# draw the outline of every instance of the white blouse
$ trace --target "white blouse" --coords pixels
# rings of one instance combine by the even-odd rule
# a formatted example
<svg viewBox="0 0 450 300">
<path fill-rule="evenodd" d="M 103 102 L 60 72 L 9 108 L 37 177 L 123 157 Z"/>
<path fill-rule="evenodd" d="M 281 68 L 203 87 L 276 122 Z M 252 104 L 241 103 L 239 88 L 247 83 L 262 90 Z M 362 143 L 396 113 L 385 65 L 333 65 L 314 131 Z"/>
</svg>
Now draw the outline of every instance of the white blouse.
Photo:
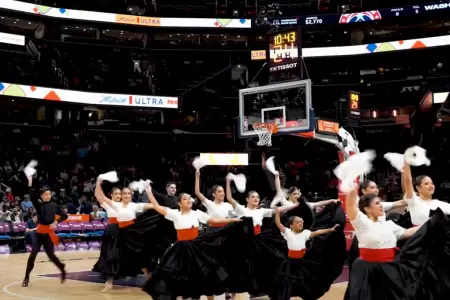
<svg viewBox="0 0 450 300">
<path fill-rule="evenodd" d="M 396 247 L 397 241 L 404 233 L 405 229 L 397 225 L 391 221 L 380 221 L 374 222 L 367 217 L 366 215 L 359 211 L 358 211 L 355 219 L 350 221 L 354 228 L 357 237 L 359 242 L 359 248 L 378 249 L 387 249 Z"/>
<path fill-rule="evenodd" d="M 273 209 L 261 208 L 253 209 L 249 209 L 249 208 L 239 204 L 237 204 L 235 208 L 235 211 L 238 217 L 251 217 L 253 220 L 254 226 L 261 226 L 262 224 L 263 218 L 268 217 L 272 217 L 273 213 Z"/>
<path fill-rule="evenodd" d="M 108 218 L 117 218 L 118 216 L 118 215 L 117 211 L 110 206 L 105 202 L 101 203 L 103 204 L 100 204 L 102 208 L 106 211 Z"/>
<path fill-rule="evenodd" d="M 203 203 L 207 210 L 207 214 L 213 218 L 226 218 L 228 217 L 230 212 L 234 210 L 231 204 L 227 202 L 223 202 L 217 203 L 208 199 L 206 199 Z"/>
<path fill-rule="evenodd" d="M 183 214 L 178 210 L 166 208 L 167 214 L 166 212 L 165 218 L 173 222 L 176 230 L 187 229 L 194 228 L 192 227 L 199 228 L 200 223 L 207 224 L 211 217 L 207 214 L 201 211 L 197 210 L 192 210 L 188 213 Z"/>
<path fill-rule="evenodd" d="M 411 220 L 414 225 L 419 226 L 427 222 L 429 218 L 430 210 L 434 210 L 438 208 L 442 210 L 444 214 L 450 215 L 450 204 L 445 202 L 441 201 L 435 199 L 426 201 L 415 195 L 412 199 L 405 199 L 408 205 L 408 208 L 411 216 Z"/>
<path fill-rule="evenodd" d="M 296 233 L 290 229 L 286 228 L 284 233 L 282 233 L 282 235 L 287 242 L 288 249 L 291 250 L 302 250 L 306 248 L 306 242 L 309 240 L 312 233 L 310 230 L 304 230 L 300 233 Z"/>
<path fill-rule="evenodd" d="M 389 202 L 381 202 L 382 208 L 383 206 L 383 211 L 386 212 L 392 209 L 393 207 L 393 203 Z M 377 219 L 380 221 L 386 221 L 386 215 L 385 213 Z M 357 201 L 358 203 L 360 199 L 360 198 L 358 196 Z"/>
<path fill-rule="evenodd" d="M 123 206 L 123 203 L 120 203 L 112 202 L 112 207 L 117 213 L 117 218 L 119 222 L 123 222 L 130 221 L 136 218 L 136 213 L 139 213 L 144 211 L 144 204 L 142 203 L 134 203 L 132 202 L 128 203 L 126 207 Z"/>
</svg>

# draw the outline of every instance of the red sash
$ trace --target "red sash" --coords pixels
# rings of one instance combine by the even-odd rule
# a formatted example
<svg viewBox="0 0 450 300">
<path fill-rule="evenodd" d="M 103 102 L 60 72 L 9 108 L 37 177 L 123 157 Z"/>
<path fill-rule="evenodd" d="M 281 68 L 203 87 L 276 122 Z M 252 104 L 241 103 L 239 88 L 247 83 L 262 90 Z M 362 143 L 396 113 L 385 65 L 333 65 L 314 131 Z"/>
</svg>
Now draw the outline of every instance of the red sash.
<svg viewBox="0 0 450 300">
<path fill-rule="evenodd" d="M 298 250 L 293 250 L 289 249 L 288 252 L 288 257 L 290 258 L 299 259 L 303 258 L 306 252 L 306 249 Z"/>
<path fill-rule="evenodd" d="M 118 219 L 115 217 L 111 217 L 108 219 L 109 223 L 110 224 L 119 224 Z"/>
<path fill-rule="evenodd" d="M 255 225 L 254 228 L 254 234 L 255 236 L 261 234 L 261 225 Z"/>
<path fill-rule="evenodd" d="M 177 230 L 177 240 L 180 241 L 189 241 L 195 239 L 197 236 L 198 238 L 198 227 L 191 227 L 193 228 L 181 229 Z"/>
<path fill-rule="evenodd" d="M 120 221 L 118 222 L 119 226 L 119 228 L 123 228 L 133 225 L 135 223 L 135 219 L 131 219 L 133 220 L 125 221 Z"/>
<path fill-rule="evenodd" d="M 36 233 L 41 234 L 48 234 L 51 240 L 54 245 L 58 245 L 59 243 L 59 238 L 56 234 L 53 229 L 50 228 L 50 225 L 46 225 L 38 224 L 37 226 Z"/>
<path fill-rule="evenodd" d="M 360 254 L 360 259 L 371 262 L 391 262 L 394 260 L 396 253 L 396 248 L 378 249 L 359 248 Z"/>
</svg>

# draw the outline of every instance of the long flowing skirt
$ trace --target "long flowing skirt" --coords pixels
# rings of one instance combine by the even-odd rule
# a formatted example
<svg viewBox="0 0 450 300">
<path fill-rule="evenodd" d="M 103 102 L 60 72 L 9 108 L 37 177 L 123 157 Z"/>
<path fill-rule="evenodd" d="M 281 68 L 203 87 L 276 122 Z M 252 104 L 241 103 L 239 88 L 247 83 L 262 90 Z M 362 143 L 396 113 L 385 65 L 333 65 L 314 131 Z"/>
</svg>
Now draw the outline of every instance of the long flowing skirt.
<svg viewBox="0 0 450 300">
<path fill-rule="evenodd" d="M 117 224 L 108 224 L 103 235 L 99 259 L 94 266 L 92 271 L 100 273 L 102 277 L 106 279 L 113 278 L 117 278 L 119 273 L 119 259 L 118 236 L 119 229 Z"/>
<path fill-rule="evenodd" d="M 346 259 L 346 244 L 342 225 L 336 231 L 324 236 L 320 236 L 313 239 L 310 247 L 302 259 L 298 259 L 288 258 L 284 259 L 277 271 L 277 298 L 280 300 L 287 300 L 293 297 L 298 296 L 305 300 L 317 299 L 324 295 L 341 273 Z M 326 218 L 322 216 L 323 228 L 329 228 L 336 224 L 340 225 L 345 222 L 345 215 L 340 204 L 327 207 L 325 212 Z"/>
<path fill-rule="evenodd" d="M 220 229 L 207 230 L 194 240 L 177 242 L 168 250 L 161 259 L 151 279 L 146 282 L 143 290 L 153 297 L 162 299 L 172 297 L 182 296 L 186 298 L 190 297 L 197 298 L 202 295 L 219 295 L 224 293 L 230 284 L 229 279 L 231 274 L 236 266 L 233 262 L 233 258 L 239 257 L 241 249 L 236 247 L 242 245 L 249 235 L 249 231 L 253 229 L 251 225 L 251 219 L 243 218 L 242 222 L 230 224 Z"/>
<path fill-rule="evenodd" d="M 349 300 L 417 300 L 448 299 L 450 295 L 444 292 L 443 281 L 448 281 L 448 278 L 435 278 L 432 276 L 438 269 L 439 260 L 444 257 L 444 245 L 446 242 L 446 220 L 442 212 L 438 210 L 429 221 L 422 226 L 419 230 L 403 247 L 394 261 L 389 263 L 369 262 L 360 259 L 356 259 L 353 265 L 350 275 Z"/>
<path fill-rule="evenodd" d="M 158 261 L 165 252 L 175 240 L 176 234 L 172 222 L 168 221 L 162 216 L 153 211 L 147 211 L 137 217 L 133 225 L 119 229 L 118 246 L 120 250 L 119 269 L 119 275 L 134 277 L 141 273 L 141 269 L 146 268 L 151 272 L 156 268 Z"/>
</svg>

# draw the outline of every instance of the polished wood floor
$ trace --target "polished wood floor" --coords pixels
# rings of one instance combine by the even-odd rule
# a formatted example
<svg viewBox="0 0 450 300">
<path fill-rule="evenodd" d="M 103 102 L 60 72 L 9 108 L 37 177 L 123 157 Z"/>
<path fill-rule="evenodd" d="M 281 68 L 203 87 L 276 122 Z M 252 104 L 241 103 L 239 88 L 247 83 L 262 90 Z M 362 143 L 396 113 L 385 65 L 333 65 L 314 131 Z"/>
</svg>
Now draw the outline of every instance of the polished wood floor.
<svg viewBox="0 0 450 300">
<path fill-rule="evenodd" d="M 25 288 L 21 287 L 21 282 L 23 278 L 28 254 L 22 254 L 0 255 L 0 300 L 18 300 L 22 299 L 39 300 L 99 300 L 103 299 L 108 300 L 145 300 L 150 299 L 148 295 L 142 292 L 139 288 L 118 286 L 108 293 L 100 293 L 104 284 L 68 279 L 65 284 L 60 284 L 59 278 L 42 277 L 38 275 L 59 273 L 57 269 L 47 258 L 45 253 L 39 253 L 31 278 L 29 287 Z M 77 272 L 90 271 L 98 256 L 98 252 L 94 251 L 90 252 L 61 252 L 56 255 L 65 262 L 68 273 Z M 343 299 L 343 295 L 346 287 L 346 283 L 335 284 L 331 289 L 321 300 L 339 300 Z M 244 300 L 248 298 L 247 294 L 238 295 L 238 300 Z"/>
</svg>

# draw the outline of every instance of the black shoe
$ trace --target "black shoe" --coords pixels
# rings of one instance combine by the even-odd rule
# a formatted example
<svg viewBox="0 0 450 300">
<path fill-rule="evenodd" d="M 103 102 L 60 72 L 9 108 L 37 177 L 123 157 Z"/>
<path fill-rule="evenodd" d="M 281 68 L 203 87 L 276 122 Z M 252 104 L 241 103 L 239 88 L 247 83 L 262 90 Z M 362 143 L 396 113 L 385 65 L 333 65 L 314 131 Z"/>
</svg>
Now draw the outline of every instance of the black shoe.
<svg viewBox="0 0 450 300">
<path fill-rule="evenodd" d="M 61 271 L 61 284 L 65 282 L 66 278 L 65 264 L 64 266 L 63 264 L 63 267 Z"/>
<path fill-rule="evenodd" d="M 28 287 L 29 283 L 29 278 L 25 278 L 22 283 L 22 287 Z"/>
</svg>

